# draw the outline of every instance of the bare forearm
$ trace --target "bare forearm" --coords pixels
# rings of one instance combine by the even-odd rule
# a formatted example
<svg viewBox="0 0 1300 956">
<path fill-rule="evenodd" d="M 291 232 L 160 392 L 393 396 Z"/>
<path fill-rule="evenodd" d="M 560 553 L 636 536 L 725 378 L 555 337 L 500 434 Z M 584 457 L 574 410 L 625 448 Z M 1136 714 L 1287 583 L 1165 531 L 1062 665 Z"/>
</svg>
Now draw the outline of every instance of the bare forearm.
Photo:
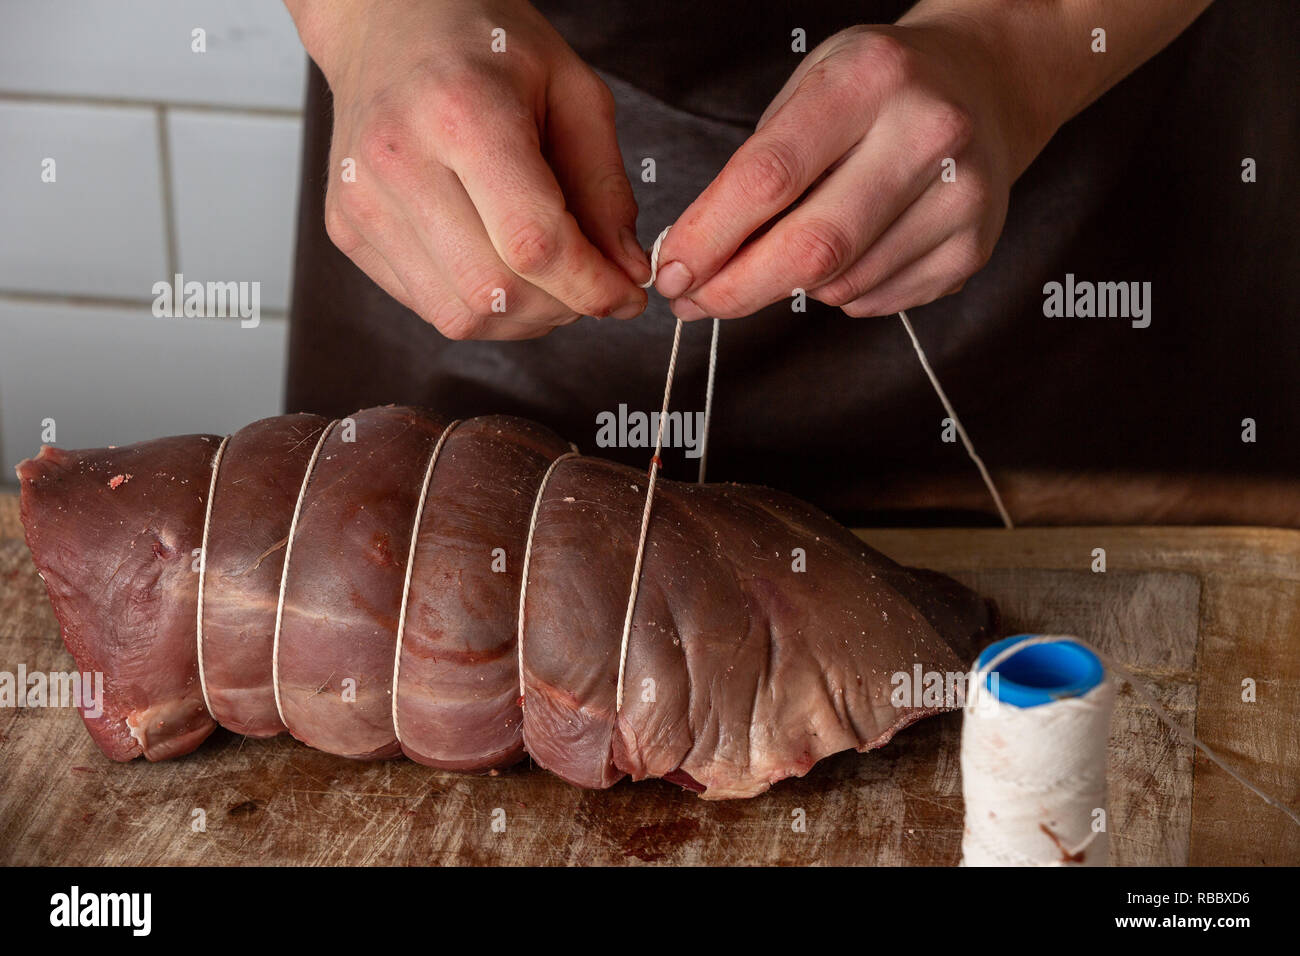
<svg viewBox="0 0 1300 956">
<path fill-rule="evenodd" d="M 966 30 L 978 37 L 989 58 L 989 65 L 1006 85 L 1007 99 L 1019 114 L 1011 120 L 1036 153 L 1058 128 L 1168 44 L 1207 8 L 1212 0 L 1009 0 L 921 0 L 899 21 L 899 25 Z M 1102 40 L 1094 31 L 1104 30 L 1104 52 L 1100 51 Z"/>
</svg>

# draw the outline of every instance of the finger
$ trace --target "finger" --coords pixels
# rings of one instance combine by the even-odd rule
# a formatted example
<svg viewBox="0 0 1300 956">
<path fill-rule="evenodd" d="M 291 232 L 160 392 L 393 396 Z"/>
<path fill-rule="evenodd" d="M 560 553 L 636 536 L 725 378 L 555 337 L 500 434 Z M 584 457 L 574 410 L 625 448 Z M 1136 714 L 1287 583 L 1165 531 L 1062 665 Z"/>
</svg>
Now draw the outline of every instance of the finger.
<svg viewBox="0 0 1300 956">
<path fill-rule="evenodd" d="M 565 197 L 553 173 L 542 157 L 536 126 L 531 116 L 510 117 L 486 104 L 469 115 L 458 115 L 454 121 L 463 132 L 444 147 L 443 162 L 457 174 L 476 210 L 499 257 L 518 276 L 539 287 L 576 312 L 599 316 L 643 310 L 646 294 L 584 236 L 574 216 L 565 207 Z"/>
<path fill-rule="evenodd" d="M 969 264 L 967 254 L 957 240 L 950 240 L 909 264 L 864 295 L 843 306 L 843 311 L 848 315 L 856 317 L 883 316 L 923 305 L 960 290 Z"/>
<path fill-rule="evenodd" d="M 499 258 L 473 204 L 453 171 L 434 164 L 427 177 L 429 187 L 405 203 L 406 214 L 416 238 L 412 244 L 420 248 L 477 323 L 492 328 L 513 322 L 534 326 L 553 327 L 578 317 L 576 312 L 541 289 L 520 278 Z"/>
<path fill-rule="evenodd" d="M 938 178 L 942 149 L 933 135 L 904 112 L 895 111 L 875 125 L 868 140 L 855 150 L 795 208 L 779 219 L 763 237 L 741 248 L 715 275 L 687 296 L 703 313 L 724 318 L 750 315 L 767 305 L 792 294 L 794 289 L 820 288 L 851 267 Z M 911 157 L 909 162 L 899 163 L 898 156 Z"/>
<path fill-rule="evenodd" d="M 431 253 L 415 224 L 408 219 L 405 211 L 432 207 L 447 209 L 446 196 L 453 193 L 446 181 L 414 197 L 401 209 L 384 191 L 351 194 L 343 210 L 346 227 L 374 252 L 366 262 L 379 273 L 381 262 L 404 295 L 399 300 L 450 339 L 519 339 L 544 334 L 559 322 L 549 314 L 558 310 L 553 302 L 542 320 L 527 321 L 492 308 L 493 302 L 466 301 L 457 290 L 455 263 L 441 262 L 438 253 Z M 519 280 L 500 264 L 490 245 L 484 242 L 489 261 L 498 263 L 497 274 L 519 284 Z M 450 238 L 452 245 L 466 245 L 453 238 L 465 236 L 450 220 L 447 228 L 439 233 Z M 453 175 L 444 170 L 443 176 L 457 192 L 460 186 Z M 508 290 L 496 300 L 508 304 Z M 538 303 L 522 302 L 524 308 Z M 557 308 L 564 319 L 562 306 Z"/>
<path fill-rule="evenodd" d="M 708 281 L 758 227 L 790 206 L 871 127 L 888 88 L 865 64 L 846 57 L 824 59 L 808 70 L 789 99 L 740 147 L 717 177 L 679 219 L 663 244 L 657 289 L 668 298 L 676 298 Z"/>
<path fill-rule="evenodd" d="M 936 183 L 931 185 L 894 220 L 854 263 L 827 282 L 809 288 L 813 298 L 828 305 L 841 307 L 866 294 L 904 268 L 938 247 L 956 232 L 957 226 L 952 220 L 948 193 L 953 189 L 950 184 Z"/>
<path fill-rule="evenodd" d="M 411 297 L 385 259 L 337 210 L 332 203 L 326 204 L 325 222 L 327 234 L 336 247 L 342 252 L 365 274 L 391 297 L 410 310 L 415 311 Z"/>
<path fill-rule="evenodd" d="M 611 261 L 615 263 L 638 285 L 649 279 L 649 261 L 636 236 L 637 205 L 624 166 L 614 123 L 615 102 L 609 88 L 594 73 L 574 71 L 568 80 L 554 83 L 548 90 L 547 156 L 570 209 L 586 237 Z"/>
</svg>

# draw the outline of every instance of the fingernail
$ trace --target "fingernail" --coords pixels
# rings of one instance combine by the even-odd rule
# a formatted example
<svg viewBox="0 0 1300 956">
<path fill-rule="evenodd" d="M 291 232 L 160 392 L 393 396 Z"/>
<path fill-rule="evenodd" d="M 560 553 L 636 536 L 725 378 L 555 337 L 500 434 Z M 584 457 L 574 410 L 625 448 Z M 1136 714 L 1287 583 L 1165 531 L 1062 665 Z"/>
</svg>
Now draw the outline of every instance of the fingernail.
<svg viewBox="0 0 1300 956">
<path fill-rule="evenodd" d="M 656 286 L 659 292 L 666 298 L 673 299 L 679 298 L 692 285 L 693 277 L 688 268 L 678 261 L 672 261 L 661 267 L 658 272 Z"/>
<path fill-rule="evenodd" d="M 671 304 L 671 308 L 674 315 L 684 321 L 691 321 L 700 319 L 706 317 L 706 313 L 697 305 L 692 300 L 682 298 L 675 301 Z"/>
<path fill-rule="evenodd" d="M 638 301 L 634 301 L 625 305 L 610 313 L 611 317 L 618 319 L 631 319 L 644 312 L 645 304 Z"/>
<path fill-rule="evenodd" d="M 645 251 L 641 246 L 634 232 L 627 225 L 620 228 L 620 239 L 626 254 L 631 261 L 635 272 L 631 277 L 635 282 L 642 283 L 649 279 L 650 271 L 649 261 Z"/>
</svg>

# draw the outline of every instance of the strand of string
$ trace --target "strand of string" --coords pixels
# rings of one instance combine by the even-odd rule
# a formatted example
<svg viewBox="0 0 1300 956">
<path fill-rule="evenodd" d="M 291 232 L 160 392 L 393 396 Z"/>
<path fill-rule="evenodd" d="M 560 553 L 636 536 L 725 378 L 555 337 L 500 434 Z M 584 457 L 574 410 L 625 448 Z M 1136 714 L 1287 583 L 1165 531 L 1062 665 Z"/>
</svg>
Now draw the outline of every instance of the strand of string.
<svg viewBox="0 0 1300 956">
<path fill-rule="evenodd" d="M 517 612 L 517 667 L 519 678 L 519 698 L 522 705 L 525 691 L 524 684 L 524 647 L 526 599 L 529 583 L 534 539 L 544 494 L 554 472 L 562 462 L 580 455 L 576 447 L 571 445 L 572 450 L 559 456 L 552 461 L 544 473 L 537 489 L 531 514 L 521 572 L 520 593 Z"/>
<path fill-rule="evenodd" d="M 1124 680 L 1146 706 L 1154 712 L 1158 719 L 1189 745 L 1202 752 L 1210 761 L 1267 804 L 1281 811 L 1295 823 L 1300 826 L 1300 813 L 1268 794 L 1238 772 L 1205 743 L 1172 718 L 1145 685 L 1126 667 L 1087 641 L 1073 635 L 1033 635 L 1003 649 L 986 663 L 973 669 L 968 684 L 974 691 L 967 704 L 976 705 L 976 697 L 986 692 L 983 685 L 985 677 L 994 671 L 998 665 L 1026 647 L 1056 642 L 1071 642 L 1088 649 L 1097 655 L 1108 669 Z"/>
<path fill-rule="evenodd" d="M 203 648 L 204 597 L 206 579 L 206 568 L 210 525 L 220 466 L 223 455 L 231 436 L 227 435 L 222 440 L 213 458 L 199 554 L 196 635 L 198 674 L 202 696 L 209 715 L 214 714 L 206 683 Z"/>
<path fill-rule="evenodd" d="M 697 483 L 704 484 L 706 479 L 707 456 L 715 386 L 720 325 L 719 318 L 713 318 L 708 360 L 703 424 L 700 442 L 700 451 Z M 657 438 L 656 457 L 660 455 L 663 424 L 668 412 L 668 399 L 673 377 L 683 322 L 679 318 L 676 323 L 674 343 L 666 382 L 664 402 L 660 417 Z M 650 277 L 640 287 L 644 289 L 652 288 L 657 280 L 661 247 L 672 226 L 664 228 L 654 241 L 649 255 L 650 267 Z"/>
<path fill-rule="evenodd" d="M 983 461 L 980 457 L 933 370 L 905 311 L 899 311 L 898 315 L 919 359 L 921 366 L 940 400 L 948 416 L 952 421 L 969 457 L 976 466 L 982 479 L 994 502 L 1005 528 L 1013 529 L 1014 525 L 995 484 Z"/>
<path fill-rule="evenodd" d="M 400 726 L 399 693 L 404 640 L 415 562 L 423 516 L 435 467 L 448 437 L 463 421 L 457 418 L 444 428 L 432 450 L 424 473 L 410 536 L 396 636 L 393 673 L 391 685 L 391 711 L 394 733 L 399 745 L 403 743 Z"/>
<path fill-rule="evenodd" d="M 663 433 L 669 410 L 671 391 L 679 354 L 684 321 L 678 318 L 675 325 L 660 414 L 657 422 L 655 448 L 649 468 L 647 488 L 642 514 L 628 599 L 621 636 L 615 712 L 620 712 L 622 707 L 627 659 L 631 630 L 639 589 L 650 520 L 658 474 L 662 466 Z M 712 410 L 712 400 L 716 375 L 719 320 L 714 318 L 711 338 L 698 483 L 705 481 L 708 439 Z M 641 288 L 651 288 L 656 281 L 662 244 L 671 227 L 665 227 L 655 240 L 649 255 L 651 275 Z"/>
<path fill-rule="evenodd" d="M 663 403 L 657 426 L 655 452 L 651 460 L 646 493 L 621 641 L 616 697 L 616 713 L 621 712 L 629 641 L 640 581 L 657 477 L 660 470 L 664 424 L 668 414 L 671 390 L 679 352 L 683 321 L 677 318 L 665 385 Z M 905 312 L 900 311 L 898 315 L 918 357 L 923 369 L 990 493 L 1005 527 L 1012 530 L 1014 524 L 988 471 L 936 376 Z M 717 352 L 720 322 L 715 316 L 712 329 L 698 482 L 704 483 L 716 372 Z M 651 288 L 656 281 L 662 244 L 671 227 L 666 227 L 655 239 L 650 252 L 650 277 L 641 288 Z"/>
</svg>

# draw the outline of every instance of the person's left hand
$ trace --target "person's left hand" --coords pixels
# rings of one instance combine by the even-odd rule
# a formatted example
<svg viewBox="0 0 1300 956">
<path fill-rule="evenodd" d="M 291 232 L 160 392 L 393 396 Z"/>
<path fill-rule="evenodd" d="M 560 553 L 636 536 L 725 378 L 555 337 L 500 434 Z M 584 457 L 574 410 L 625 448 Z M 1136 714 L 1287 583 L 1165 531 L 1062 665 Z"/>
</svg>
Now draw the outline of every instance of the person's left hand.
<svg viewBox="0 0 1300 956">
<path fill-rule="evenodd" d="M 855 317 L 885 315 L 953 293 L 988 260 L 1004 221 L 1010 185 L 1041 146 L 1031 119 L 1019 114 L 1005 70 L 970 32 L 931 26 L 857 27 L 840 32 L 812 50 L 765 112 L 756 131 L 672 228 L 662 246 L 657 287 L 682 319 L 743 317 L 800 290 Z M 954 160 L 955 181 L 942 177 L 946 159 Z"/>
</svg>

